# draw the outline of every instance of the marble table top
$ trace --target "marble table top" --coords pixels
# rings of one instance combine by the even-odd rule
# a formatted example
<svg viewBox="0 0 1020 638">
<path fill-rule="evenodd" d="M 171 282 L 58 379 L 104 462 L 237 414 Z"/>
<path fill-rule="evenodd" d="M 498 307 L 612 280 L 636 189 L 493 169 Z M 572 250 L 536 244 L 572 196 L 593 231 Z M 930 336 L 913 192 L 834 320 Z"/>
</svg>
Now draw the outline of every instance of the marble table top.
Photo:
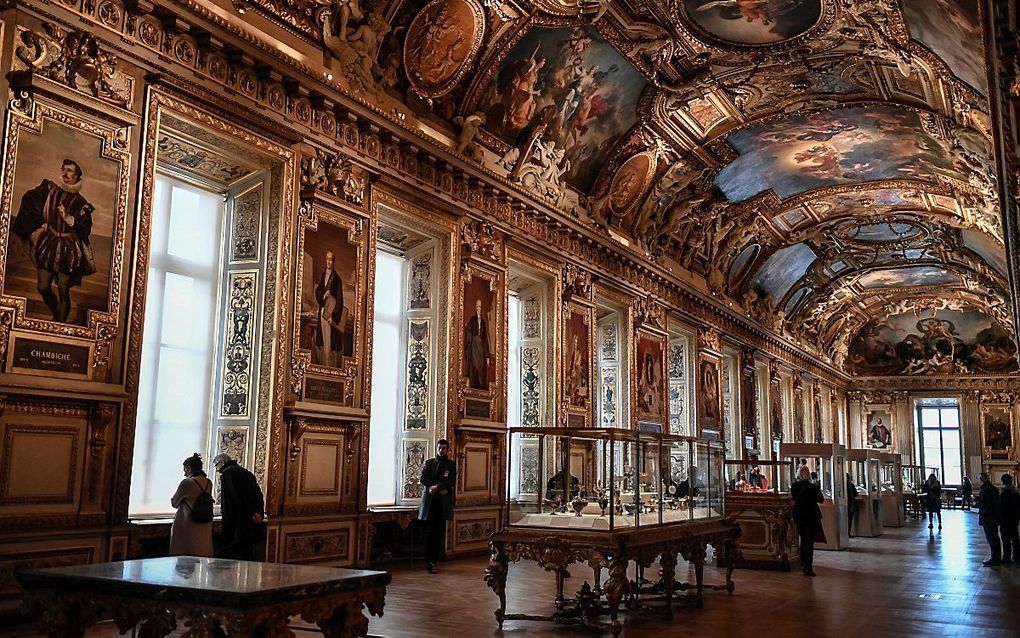
<svg viewBox="0 0 1020 638">
<path fill-rule="evenodd" d="M 298 599 L 360 590 L 365 588 L 384 587 L 391 581 L 389 572 L 184 556 L 177 556 L 21 571 L 17 573 L 17 580 L 25 587 L 84 591 L 137 598 L 219 605 L 235 608 L 246 608 Z"/>
</svg>

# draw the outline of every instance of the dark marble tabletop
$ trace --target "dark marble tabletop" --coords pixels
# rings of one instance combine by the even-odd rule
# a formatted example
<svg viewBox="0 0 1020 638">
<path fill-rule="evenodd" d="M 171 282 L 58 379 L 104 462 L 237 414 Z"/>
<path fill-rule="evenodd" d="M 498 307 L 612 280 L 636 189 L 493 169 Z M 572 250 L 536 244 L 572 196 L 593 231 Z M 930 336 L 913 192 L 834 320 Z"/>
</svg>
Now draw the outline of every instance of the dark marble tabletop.
<svg viewBox="0 0 1020 638">
<path fill-rule="evenodd" d="M 21 571 L 16 576 L 25 589 L 59 589 L 65 591 L 84 591 L 136 598 L 197 603 L 243 609 L 282 602 L 387 585 L 391 579 L 389 572 L 180 556 Z"/>
</svg>

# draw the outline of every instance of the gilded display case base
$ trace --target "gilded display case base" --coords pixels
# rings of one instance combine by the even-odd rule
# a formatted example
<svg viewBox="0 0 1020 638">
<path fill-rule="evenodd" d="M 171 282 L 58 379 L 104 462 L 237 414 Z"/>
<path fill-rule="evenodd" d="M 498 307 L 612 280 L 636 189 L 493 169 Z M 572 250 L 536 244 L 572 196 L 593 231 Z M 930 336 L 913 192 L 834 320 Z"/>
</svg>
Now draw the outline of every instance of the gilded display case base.
<svg viewBox="0 0 1020 638">
<path fill-rule="evenodd" d="M 721 589 L 733 594 L 732 572 L 740 552 L 737 540 L 741 530 L 733 521 L 714 519 L 679 524 L 617 531 L 605 534 L 510 527 L 492 535 L 490 542 L 492 554 L 485 576 L 486 583 L 498 597 L 500 604 L 494 614 L 501 629 L 505 620 L 529 620 L 581 625 L 611 631 L 617 637 L 622 630 L 619 613 L 640 609 L 648 602 L 663 601 L 666 618 L 672 618 L 674 601 L 685 599 L 702 607 L 704 589 Z M 507 613 L 506 586 L 509 564 L 522 559 L 531 560 L 556 576 L 555 612 L 548 616 Z M 572 599 L 564 598 L 564 580 L 568 576 L 567 569 L 573 563 L 583 563 L 594 571 L 594 587 L 586 581 Z M 704 585 L 703 572 L 708 545 L 715 547 L 726 570 L 725 584 Z M 675 579 L 678 554 L 695 567 L 695 583 L 679 583 Z M 651 587 L 643 587 L 641 574 L 657 560 L 659 564 L 660 581 Z M 628 566 L 632 561 L 637 565 L 639 577 L 637 582 L 628 579 Z M 694 595 L 678 596 L 678 592 L 690 591 Z M 608 623 L 598 620 L 607 614 L 610 619 Z M 608 578 L 603 581 L 602 570 L 607 570 Z"/>
<path fill-rule="evenodd" d="M 765 493 L 727 492 L 725 500 L 726 517 L 733 520 L 741 527 L 741 551 L 735 566 L 742 568 L 787 571 L 800 560 L 796 528 L 792 518 L 793 501 L 788 493 Z"/>
</svg>

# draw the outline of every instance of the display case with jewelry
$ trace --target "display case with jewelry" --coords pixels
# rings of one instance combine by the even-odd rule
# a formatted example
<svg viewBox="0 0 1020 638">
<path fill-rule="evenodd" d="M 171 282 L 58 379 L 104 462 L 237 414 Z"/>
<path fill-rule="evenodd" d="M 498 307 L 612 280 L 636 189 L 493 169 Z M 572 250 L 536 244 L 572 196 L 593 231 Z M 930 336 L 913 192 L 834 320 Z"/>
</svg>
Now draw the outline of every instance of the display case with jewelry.
<svg viewBox="0 0 1020 638">
<path fill-rule="evenodd" d="M 723 447 L 721 442 L 621 429 L 511 428 L 509 435 L 511 455 L 506 519 L 511 526 L 566 528 L 578 530 L 606 531 L 659 525 L 721 516 L 723 512 Z"/>
<path fill-rule="evenodd" d="M 882 505 L 882 522 L 884 527 L 902 527 L 905 522 L 905 512 L 903 502 L 902 456 L 898 453 L 890 452 L 879 452 L 880 466 L 880 479 L 879 488 Z"/>
<path fill-rule="evenodd" d="M 764 461 L 755 460 L 729 460 L 725 461 L 727 488 L 725 503 L 726 517 L 738 523 L 742 531 L 741 554 L 737 560 L 737 566 L 751 568 L 789 570 L 799 556 L 799 547 L 796 541 L 796 531 L 792 518 L 793 502 L 790 493 L 792 470 L 790 461 Z"/>
<path fill-rule="evenodd" d="M 873 449 L 849 449 L 847 453 L 848 472 L 854 481 L 858 492 L 857 505 L 854 512 L 853 535 L 865 537 L 877 537 L 883 533 L 882 497 L 880 492 L 881 472 L 881 452 Z"/>
<path fill-rule="evenodd" d="M 724 518 L 723 445 L 721 441 L 658 434 L 651 424 L 635 424 L 635 429 L 510 428 L 508 433 L 509 467 L 504 527 L 489 538 L 492 551 L 485 581 L 499 598 L 496 620 L 501 624 L 506 620 L 536 620 L 582 624 L 619 634 L 623 629 L 618 615 L 628 610 L 648 609 L 649 603 L 662 604 L 669 618 L 674 604 L 683 601 L 701 605 L 703 589 L 734 590 L 733 573 L 740 527 Z M 547 616 L 506 612 L 508 564 L 520 560 L 534 560 L 556 577 L 555 611 Z M 713 547 L 717 562 L 726 568 L 726 582 L 705 585 L 703 566 L 711 554 L 708 547 Z M 565 588 L 567 575 L 582 576 L 585 570 L 579 563 L 592 570 L 590 577 L 582 577 L 581 587 L 572 598 Z M 691 563 L 694 582 L 678 581 L 678 560 Z M 658 578 L 645 576 L 647 568 L 654 568 Z M 608 623 L 597 619 L 608 615 Z"/>
<path fill-rule="evenodd" d="M 820 506 L 822 517 L 822 527 L 821 532 L 815 543 L 815 549 L 834 550 L 841 550 L 849 548 L 848 510 L 847 503 L 847 482 L 850 478 L 846 466 L 846 451 L 843 445 L 827 443 L 779 443 L 778 457 L 791 463 L 791 476 L 795 477 L 799 467 L 803 465 L 807 466 L 812 474 L 812 480 L 817 481 L 825 499 Z"/>
</svg>

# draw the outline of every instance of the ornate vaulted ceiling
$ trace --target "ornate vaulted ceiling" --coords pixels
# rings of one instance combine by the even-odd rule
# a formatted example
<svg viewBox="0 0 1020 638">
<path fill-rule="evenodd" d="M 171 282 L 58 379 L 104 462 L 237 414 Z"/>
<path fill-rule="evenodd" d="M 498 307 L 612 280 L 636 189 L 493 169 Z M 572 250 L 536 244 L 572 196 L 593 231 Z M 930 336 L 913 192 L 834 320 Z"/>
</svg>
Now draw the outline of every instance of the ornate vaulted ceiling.
<svg viewBox="0 0 1020 638">
<path fill-rule="evenodd" d="M 360 0 L 234 0 L 235 8 L 253 7 L 323 47 L 325 63 L 351 91 L 379 104 L 393 101 L 449 136 L 451 147 L 486 170 L 522 186 L 536 198 L 671 267 L 682 267 L 704 277 L 706 289 L 855 374 L 905 374 L 1013 371 L 1015 350 L 988 109 L 982 18 L 977 0 Z"/>
</svg>

